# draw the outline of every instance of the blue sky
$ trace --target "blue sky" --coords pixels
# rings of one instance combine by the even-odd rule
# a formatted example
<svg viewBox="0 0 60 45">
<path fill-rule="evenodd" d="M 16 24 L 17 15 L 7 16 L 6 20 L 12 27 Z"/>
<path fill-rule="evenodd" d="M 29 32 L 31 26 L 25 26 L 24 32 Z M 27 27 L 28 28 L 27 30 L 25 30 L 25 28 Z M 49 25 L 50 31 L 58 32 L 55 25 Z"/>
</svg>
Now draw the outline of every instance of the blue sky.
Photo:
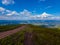
<svg viewBox="0 0 60 45">
<path fill-rule="evenodd" d="M 0 15 L 6 14 L 5 15 L 10 15 L 10 13 L 16 13 L 16 14 L 11 14 L 11 15 L 20 15 L 18 13 L 25 12 L 26 11 L 26 13 L 31 13 L 32 15 L 38 15 L 38 14 L 41 14 L 45 12 L 49 13 L 48 13 L 56 16 L 60 16 L 60 0 L 0 0 Z M 3 9 L 5 9 L 4 11 Z M 3 10 L 3 11 L 2 10 Z M 8 11 L 7 11 L 8 10 Z M 3 13 L 3 14 L 2 14 Z M 26 14 L 25 15 L 26 15 Z"/>
</svg>

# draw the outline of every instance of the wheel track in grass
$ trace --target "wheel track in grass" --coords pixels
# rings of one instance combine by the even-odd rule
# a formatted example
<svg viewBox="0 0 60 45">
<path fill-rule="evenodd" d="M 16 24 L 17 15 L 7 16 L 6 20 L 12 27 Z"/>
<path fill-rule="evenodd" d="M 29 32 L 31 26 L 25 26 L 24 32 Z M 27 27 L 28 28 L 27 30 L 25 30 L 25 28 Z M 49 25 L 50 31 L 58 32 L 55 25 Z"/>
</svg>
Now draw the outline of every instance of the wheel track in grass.
<svg viewBox="0 0 60 45">
<path fill-rule="evenodd" d="M 25 32 L 24 39 L 24 45 L 33 45 L 33 43 L 32 36 L 33 38 L 32 32 Z"/>
</svg>

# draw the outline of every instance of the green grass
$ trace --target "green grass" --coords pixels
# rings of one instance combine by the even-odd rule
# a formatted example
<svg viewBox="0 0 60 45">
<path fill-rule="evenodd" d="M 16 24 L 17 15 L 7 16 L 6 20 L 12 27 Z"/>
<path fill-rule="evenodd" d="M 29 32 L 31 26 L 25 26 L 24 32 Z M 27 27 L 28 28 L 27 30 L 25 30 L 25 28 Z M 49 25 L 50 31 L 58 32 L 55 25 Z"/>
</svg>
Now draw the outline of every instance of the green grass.
<svg viewBox="0 0 60 45">
<path fill-rule="evenodd" d="M 8 25 L 0 26 L 0 32 L 6 31 L 17 28 L 18 27 L 23 26 L 19 24 L 20 25 Z"/>
<path fill-rule="evenodd" d="M 32 34 L 32 43 L 35 45 L 60 45 L 60 30 L 55 28 L 45 28 L 40 26 L 28 25 L 27 26 L 27 27 L 22 30 L 23 31 L 17 32 L 18 33 L 12 35 L 0 40 L 0 45 L 23 45 L 24 41 L 24 36 L 25 32 L 31 32 Z"/>
<path fill-rule="evenodd" d="M 20 31 L 22 32 L 19 32 L 13 35 L 7 37 L 1 40 L 0 41 L 0 45 L 23 45 L 24 37 L 24 31 Z"/>
<path fill-rule="evenodd" d="M 43 28 L 38 29 L 40 28 L 38 27 L 36 28 L 35 26 L 33 29 L 33 39 L 34 45 L 60 45 L 60 30 L 56 29 Z"/>
</svg>

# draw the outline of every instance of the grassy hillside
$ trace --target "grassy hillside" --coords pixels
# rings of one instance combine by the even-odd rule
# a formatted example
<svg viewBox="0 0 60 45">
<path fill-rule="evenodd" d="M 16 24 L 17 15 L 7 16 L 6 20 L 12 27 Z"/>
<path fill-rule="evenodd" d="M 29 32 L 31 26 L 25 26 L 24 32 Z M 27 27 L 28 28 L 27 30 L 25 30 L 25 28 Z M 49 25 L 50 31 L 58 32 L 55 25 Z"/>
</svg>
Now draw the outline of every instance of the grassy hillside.
<svg viewBox="0 0 60 45">
<path fill-rule="evenodd" d="M 19 25 L 6 25 L 0 26 L 0 32 L 6 31 L 17 28 L 18 27 L 23 26 L 21 25 L 17 24 Z"/>
<path fill-rule="evenodd" d="M 0 45 L 25 45 L 25 42 L 24 41 L 26 41 L 26 39 L 25 39 L 25 34 L 28 34 L 31 33 L 32 38 L 31 39 L 33 45 L 60 45 L 60 30 L 59 29 L 55 29 L 55 28 L 54 29 L 51 29 L 51 28 L 45 28 L 40 26 L 34 26 L 34 25 L 27 25 L 27 27 L 23 29 L 23 30 L 17 33 L 10 36 L 9 36 L 3 39 L 0 40 Z M 28 40 L 30 40 L 28 39 Z M 29 42 L 29 41 L 27 43 Z M 27 35 L 26 35 L 27 36 Z M 30 37 L 29 37 L 30 38 Z"/>
</svg>

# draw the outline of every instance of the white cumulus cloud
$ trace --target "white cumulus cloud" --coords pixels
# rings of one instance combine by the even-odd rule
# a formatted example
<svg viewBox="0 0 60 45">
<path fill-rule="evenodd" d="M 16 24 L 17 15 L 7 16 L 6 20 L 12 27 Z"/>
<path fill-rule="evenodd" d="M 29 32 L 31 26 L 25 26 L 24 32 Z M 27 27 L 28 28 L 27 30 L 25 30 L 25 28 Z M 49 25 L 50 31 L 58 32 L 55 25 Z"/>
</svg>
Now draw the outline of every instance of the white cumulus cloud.
<svg viewBox="0 0 60 45">
<path fill-rule="evenodd" d="M 0 14 L 4 14 L 5 9 L 2 7 L 0 7 Z"/>
<path fill-rule="evenodd" d="M 2 7 L 0 7 L 0 12 L 4 11 L 6 10 Z"/>
<path fill-rule="evenodd" d="M 2 0 L 2 4 L 6 5 L 13 4 L 16 2 L 13 0 Z"/>
<path fill-rule="evenodd" d="M 45 12 L 41 14 L 34 14 L 33 16 L 32 12 L 29 11 L 25 9 L 24 10 L 20 12 L 14 11 L 9 10 L 2 7 L 0 7 L 0 21 L 2 19 L 6 20 L 4 19 L 9 20 L 60 20 L 60 16 L 55 16 L 51 14 L 49 14 Z"/>
<path fill-rule="evenodd" d="M 10 16 L 14 15 L 18 15 L 20 14 L 16 11 L 13 11 L 6 9 L 2 7 L 0 7 L 0 15 Z"/>
<path fill-rule="evenodd" d="M 21 12 L 20 11 L 20 15 L 26 16 L 30 16 L 31 14 L 31 12 L 25 9 Z"/>
<path fill-rule="evenodd" d="M 19 15 L 19 13 L 15 11 L 13 11 L 5 15 L 10 16 L 15 15 Z"/>
</svg>

